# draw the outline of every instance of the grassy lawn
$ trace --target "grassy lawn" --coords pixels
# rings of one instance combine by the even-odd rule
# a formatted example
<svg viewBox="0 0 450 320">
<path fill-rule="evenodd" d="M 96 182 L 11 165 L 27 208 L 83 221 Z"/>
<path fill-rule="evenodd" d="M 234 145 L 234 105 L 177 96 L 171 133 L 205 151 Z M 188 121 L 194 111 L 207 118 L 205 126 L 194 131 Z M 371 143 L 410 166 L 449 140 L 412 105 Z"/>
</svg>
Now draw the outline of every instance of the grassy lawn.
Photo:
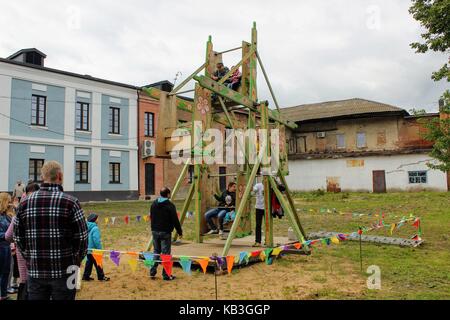
<svg viewBox="0 0 450 320">
<path fill-rule="evenodd" d="M 342 242 L 338 245 L 322 246 L 315 246 L 311 256 L 287 256 L 277 260 L 270 266 L 262 264 L 235 270 L 231 276 L 224 276 L 222 294 L 222 299 L 374 299 L 450 299 L 450 193 L 424 192 L 379 194 L 357 193 L 328 194 L 304 193 L 294 194 L 299 216 L 307 233 L 315 231 L 336 231 L 349 233 L 357 230 L 358 226 L 367 226 L 380 220 L 383 212 L 387 224 L 398 222 L 404 216 L 414 215 L 421 217 L 424 245 L 418 248 L 403 248 L 392 246 L 363 243 L 363 272 L 360 272 L 359 243 L 350 241 Z M 130 202 L 88 203 L 83 206 L 86 213 L 93 212 L 99 213 L 104 247 L 108 249 L 125 250 L 143 250 L 149 238 L 149 228 L 147 223 L 131 221 L 129 225 L 124 225 L 123 216 L 147 215 L 150 203 L 142 201 Z M 195 274 L 191 277 L 179 279 L 175 287 L 179 292 L 171 296 L 150 297 L 142 293 L 143 286 L 136 288 L 129 281 L 120 288 L 125 296 L 111 296 L 111 298 L 140 299 L 170 298 L 177 299 L 192 298 L 191 295 L 181 295 L 181 291 L 199 290 L 198 298 L 210 291 L 212 286 L 201 287 L 214 280 L 212 275 Z M 369 290 L 365 284 L 368 275 L 364 270 L 371 265 L 378 265 L 381 270 L 381 290 Z M 286 236 L 289 225 L 287 219 L 274 220 L 275 235 Z M 417 231 L 409 223 L 396 231 L 393 236 L 410 238 Z M 186 239 L 193 239 L 193 219 L 186 219 L 184 227 Z M 91 286 L 81 292 L 81 298 L 96 297 L 94 290 L 100 290 Z M 103 218 L 114 216 L 119 220 L 114 226 L 105 226 Z M 388 228 L 368 233 L 375 235 L 390 235 Z M 242 290 L 243 282 L 256 281 L 248 289 Z M 265 277 L 277 278 L 276 284 L 264 281 Z M 130 272 L 124 269 L 109 271 L 113 279 L 116 271 Z M 136 275 L 135 282 L 142 281 Z"/>
</svg>

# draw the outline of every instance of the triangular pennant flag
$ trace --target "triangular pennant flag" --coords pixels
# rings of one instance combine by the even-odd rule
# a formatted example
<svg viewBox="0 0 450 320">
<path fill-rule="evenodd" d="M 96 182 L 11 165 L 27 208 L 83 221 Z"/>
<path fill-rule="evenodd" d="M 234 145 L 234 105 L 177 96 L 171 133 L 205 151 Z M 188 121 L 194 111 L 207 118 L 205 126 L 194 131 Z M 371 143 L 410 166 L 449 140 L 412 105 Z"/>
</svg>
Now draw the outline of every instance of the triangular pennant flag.
<svg viewBox="0 0 450 320">
<path fill-rule="evenodd" d="M 149 268 L 154 266 L 155 262 L 154 258 L 154 254 L 153 253 L 145 252 L 143 253 L 144 259 L 144 266 Z"/>
<path fill-rule="evenodd" d="M 347 236 L 345 234 L 339 233 L 337 236 L 339 240 L 343 241 L 347 240 Z"/>
<path fill-rule="evenodd" d="M 208 264 L 209 264 L 209 258 L 204 258 L 202 259 L 197 259 L 196 262 L 199 263 L 204 273 L 206 273 Z"/>
<path fill-rule="evenodd" d="M 266 256 L 264 251 L 261 251 L 259 257 L 261 261 L 264 261 L 266 257 Z"/>
<path fill-rule="evenodd" d="M 321 240 L 321 244 L 326 245 L 327 245 L 327 243 L 326 238 L 322 238 Z"/>
<path fill-rule="evenodd" d="M 272 255 L 277 256 L 279 255 L 282 250 L 282 248 L 280 247 L 276 247 L 278 248 L 274 248 L 272 252 Z"/>
<path fill-rule="evenodd" d="M 128 260 L 128 262 L 133 273 L 136 272 L 137 268 L 138 260 L 133 258 L 132 258 Z"/>
<path fill-rule="evenodd" d="M 331 239 L 329 238 L 325 238 L 326 245 L 330 245 L 331 243 Z"/>
<path fill-rule="evenodd" d="M 392 223 L 391 226 L 390 230 L 390 234 L 392 235 L 394 230 L 395 230 L 396 226 L 396 223 Z"/>
<path fill-rule="evenodd" d="M 117 266 L 119 266 L 120 262 L 120 252 L 114 251 L 114 250 L 110 252 L 110 260 Z"/>
<path fill-rule="evenodd" d="M 129 222 L 129 217 L 127 214 L 124 218 L 125 223 L 128 224 Z"/>
<path fill-rule="evenodd" d="M 412 240 L 419 241 L 421 240 L 420 236 L 416 235 L 415 234 L 412 238 Z"/>
<path fill-rule="evenodd" d="M 93 249 L 95 250 L 92 250 L 92 255 L 98 266 L 102 267 L 103 263 L 103 253 L 104 252 Z"/>
<path fill-rule="evenodd" d="M 228 272 L 230 275 L 233 268 L 234 264 L 234 261 L 235 257 L 233 256 L 228 256 L 226 257 L 227 267 Z"/>
<path fill-rule="evenodd" d="M 264 250 L 266 264 L 268 264 L 268 261 L 273 250 L 272 248 L 268 248 Z"/>
<path fill-rule="evenodd" d="M 339 240 L 336 236 L 332 236 L 334 237 L 331 237 L 331 242 L 335 244 L 339 244 L 340 241 Z"/>
<path fill-rule="evenodd" d="M 413 221 L 415 222 L 411 225 L 417 228 L 418 229 L 420 225 L 420 218 L 417 218 Z"/>
<path fill-rule="evenodd" d="M 140 215 L 136 216 L 137 223 L 138 222 L 142 221 L 141 220 L 141 216 Z"/>
<path fill-rule="evenodd" d="M 116 218 L 116 217 L 111 217 L 111 221 L 114 226 Z"/>
<path fill-rule="evenodd" d="M 250 253 L 251 257 L 258 257 L 260 254 L 261 250 L 257 251 L 254 251 Z"/>
<path fill-rule="evenodd" d="M 172 274 L 172 268 L 173 264 L 172 257 L 171 255 L 160 254 L 160 256 L 164 270 L 165 270 L 167 275 L 170 277 Z"/>
<path fill-rule="evenodd" d="M 299 243 L 295 243 L 294 246 L 298 251 L 302 246 L 302 244 L 298 242 Z"/>
<path fill-rule="evenodd" d="M 239 255 L 239 263 L 241 263 L 247 258 L 248 254 L 247 252 L 240 252 Z"/>
<path fill-rule="evenodd" d="M 191 275 L 191 270 L 192 260 L 187 257 L 183 256 L 181 256 L 179 262 L 184 272 L 190 275 Z"/>
<path fill-rule="evenodd" d="M 145 222 L 148 222 L 149 217 L 147 216 L 149 215 L 145 215 L 143 218 Z"/>
<path fill-rule="evenodd" d="M 109 218 L 105 217 L 107 218 L 104 218 L 104 224 L 107 225 L 109 221 Z"/>
</svg>

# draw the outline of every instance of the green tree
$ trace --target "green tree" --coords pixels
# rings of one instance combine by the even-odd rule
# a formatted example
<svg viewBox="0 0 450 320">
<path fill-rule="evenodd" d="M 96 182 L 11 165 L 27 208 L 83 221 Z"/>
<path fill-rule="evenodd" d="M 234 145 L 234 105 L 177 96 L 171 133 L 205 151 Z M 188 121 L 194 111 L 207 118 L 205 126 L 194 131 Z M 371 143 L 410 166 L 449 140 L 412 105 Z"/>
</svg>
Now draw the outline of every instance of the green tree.
<svg viewBox="0 0 450 320">
<path fill-rule="evenodd" d="M 434 118 L 433 120 L 426 122 L 422 122 L 425 128 L 427 129 L 423 135 L 426 140 L 434 142 L 433 149 L 429 155 L 439 161 L 435 164 L 429 163 L 428 166 L 433 169 L 437 169 L 445 172 L 450 171 L 450 92 L 448 89 L 442 97 L 444 104 L 441 110 L 442 118 Z"/>
<path fill-rule="evenodd" d="M 417 53 L 425 53 L 429 50 L 437 52 L 450 53 L 450 0 L 413 0 L 409 11 L 412 15 L 426 30 L 421 36 L 424 42 L 415 42 L 411 44 L 411 47 L 415 49 Z M 449 66 L 446 62 L 440 69 L 432 74 L 432 79 L 438 81 L 445 78 L 450 82 L 450 71 Z"/>
<path fill-rule="evenodd" d="M 411 47 L 416 50 L 416 53 L 425 53 L 429 50 L 446 54 L 450 54 L 450 0 L 412 0 L 412 4 L 409 11 L 425 30 L 421 35 L 423 42 L 415 42 L 411 44 Z M 450 92 L 448 89 L 442 96 L 444 104 L 440 111 L 442 116 L 438 119 L 434 119 L 430 122 L 424 122 L 425 128 L 429 130 L 423 135 L 425 139 L 434 142 L 433 148 L 430 155 L 437 160 L 437 163 L 427 165 L 431 168 L 440 170 L 444 172 L 450 171 Z M 445 80 L 450 83 L 450 70 L 449 66 L 446 62 L 438 71 L 433 72 L 431 77 L 434 81 Z"/>
</svg>

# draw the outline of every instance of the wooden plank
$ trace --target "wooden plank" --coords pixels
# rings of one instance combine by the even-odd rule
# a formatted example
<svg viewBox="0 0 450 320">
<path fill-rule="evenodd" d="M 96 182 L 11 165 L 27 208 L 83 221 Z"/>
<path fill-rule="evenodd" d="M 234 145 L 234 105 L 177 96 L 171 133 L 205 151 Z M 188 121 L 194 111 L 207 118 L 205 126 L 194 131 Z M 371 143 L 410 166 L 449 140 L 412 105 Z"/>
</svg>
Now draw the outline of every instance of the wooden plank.
<svg viewBox="0 0 450 320">
<path fill-rule="evenodd" d="M 193 102 L 177 97 L 176 99 L 177 103 L 176 105 L 178 109 L 189 112 L 192 112 L 193 106 Z M 142 90 L 144 92 L 150 97 L 154 99 L 159 100 L 161 99 L 161 94 L 163 93 L 168 94 L 156 88 L 148 87 L 150 88 L 143 87 Z"/>
<path fill-rule="evenodd" d="M 198 81 L 201 86 L 218 94 L 225 98 L 232 100 L 238 104 L 246 106 L 250 108 L 255 108 L 256 102 L 251 101 L 248 97 L 244 96 L 240 93 L 231 89 L 226 86 L 215 81 L 207 77 L 203 76 L 195 76 L 194 79 Z"/>
</svg>

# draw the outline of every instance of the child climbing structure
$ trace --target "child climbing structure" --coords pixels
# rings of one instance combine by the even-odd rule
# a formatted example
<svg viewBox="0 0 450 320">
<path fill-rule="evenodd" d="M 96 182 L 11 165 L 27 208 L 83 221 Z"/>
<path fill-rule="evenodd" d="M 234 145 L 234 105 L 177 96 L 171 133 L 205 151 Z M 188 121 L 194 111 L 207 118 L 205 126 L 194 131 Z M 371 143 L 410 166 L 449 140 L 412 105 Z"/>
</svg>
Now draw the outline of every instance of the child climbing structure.
<svg viewBox="0 0 450 320">
<path fill-rule="evenodd" d="M 195 221 L 195 242 L 202 243 L 206 227 L 204 215 L 209 208 L 214 207 L 214 193 L 217 189 L 219 176 L 234 176 L 237 185 L 235 211 L 235 217 L 223 248 L 222 256 L 226 256 L 235 238 L 243 237 L 251 234 L 251 214 L 253 210 L 250 205 L 251 192 L 257 175 L 262 176 L 264 186 L 265 212 L 265 244 L 269 247 L 274 247 L 273 230 L 273 223 L 271 211 L 271 196 L 273 191 L 289 220 L 291 226 L 298 239 L 303 242 L 306 237 L 297 214 L 285 177 L 288 173 L 285 133 L 285 127 L 296 128 L 296 124 L 281 117 L 277 101 L 258 52 L 256 22 L 251 30 L 251 42 L 243 41 L 241 47 L 219 52 L 213 50 L 211 35 L 206 43 L 206 62 L 169 93 L 153 88 L 142 88 L 151 97 L 160 100 L 160 108 L 156 138 L 156 157 L 169 158 L 182 153 L 189 155 L 172 191 L 172 199 L 177 194 L 190 166 L 194 168 L 193 180 L 181 209 L 179 208 L 181 225 L 184 221 L 188 210 L 193 201 Z M 227 129 L 242 130 L 253 129 L 260 138 L 257 143 L 247 135 L 236 146 L 245 156 L 240 164 L 227 165 L 227 169 L 233 169 L 235 173 L 219 174 L 217 164 L 206 163 L 203 155 L 214 155 L 217 150 L 211 151 L 211 139 L 207 133 L 208 129 L 219 126 Z M 269 109 L 268 101 L 259 101 L 257 93 L 257 69 L 258 63 L 261 69 L 277 109 Z M 222 63 L 222 54 L 237 50 L 242 50 L 242 59 L 219 78 L 216 72 L 217 63 Z M 177 120 L 177 109 L 186 111 L 192 114 L 192 122 L 179 124 Z M 240 84 L 236 92 L 236 85 L 228 86 L 229 78 L 242 68 Z M 194 91 L 194 102 L 184 100 L 178 94 Z M 195 80 L 195 86 L 193 90 L 180 91 L 190 80 Z M 274 141 L 279 142 L 279 151 L 274 153 L 271 147 Z M 252 160 L 247 156 L 256 150 L 257 156 Z M 277 179 L 285 188 L 284 192 L 279 191 Z M 184 143 L 174 141 L 176 137 L 183 138 Z M 152 247 L 151 238 L 146 250 Z"/>
</svg>

